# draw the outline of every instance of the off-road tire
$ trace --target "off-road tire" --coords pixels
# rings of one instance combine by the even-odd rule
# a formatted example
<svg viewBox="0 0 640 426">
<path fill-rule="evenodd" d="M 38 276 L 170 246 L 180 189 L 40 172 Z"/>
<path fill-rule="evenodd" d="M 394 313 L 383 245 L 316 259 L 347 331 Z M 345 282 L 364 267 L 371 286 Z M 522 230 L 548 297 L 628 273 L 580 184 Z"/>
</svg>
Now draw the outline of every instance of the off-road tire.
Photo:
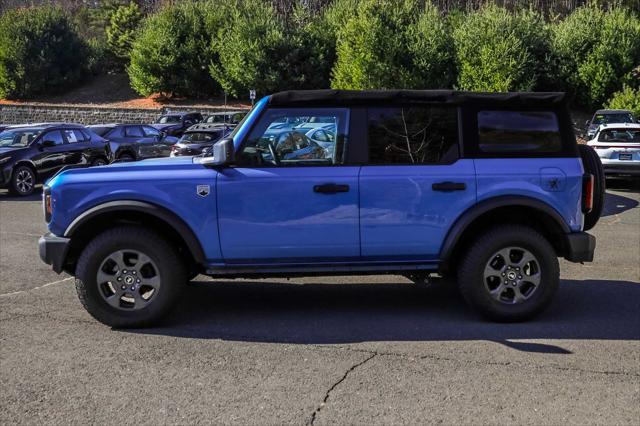
<svg viewBox="0 0 640 426">
<path fill-rule="evenodd" d="M 593 207 L 590 213 L 585 214 L 584 223 L 584 230 L 590 230 L 596 225 L 601 215 L 604 206 L 605 190 L 606 185 L 605 176 L 601 160 L 593 148 L 586 145 L 580 144 L 578 146 L 584 170 L 594 176 L 594 184 Z"/>
<path fill-rule="evenodd" d="M 82 252 L 77 263 L 75 274 L 75 283 L 78 296 L 85 309 L 98 321 L 115 328 L 121 328 L 144 327 L 153 325 L 166 316 L 178 301 L 186 285 L 187 273 L 184 265 L 179 255 L 171 245 L 153 231 L 143 228 L 128 226 L 122 226 L 104 232 L 93 239 Z M 162 283 L 158 293 L 148 305 L 139 310 L 125 311 L 115 308 L 107 303 L 100 294 L 97 281 L 97 273 L 104 259 L 115 251 L 124 249 L 138 250 L 152 259 L 157 266 Z"/>
<path fill-rule="evenodd" d="M 494 228 L 479 236 L 466 251 L 458 267 L 458 284 L 460 292 L 465 300 L 476 312 L 489 319 L 500 322 L 518 322 L 532 318 L 548 307 L 559 286 L 559 266 L 557 256 L 554 249 L 546 239 L 536 231 L 528 227 L 519 225 L 505 225 Z M 494 253 L 511 246 L 521 247 L 532 253 L 535 257 L 540 266 L 541 281 L 535 291 L 530 298 L 519 304 L 508 305 L 493 299 L 485 287 L 484 279 L 484 270 Z"/>
</svg>

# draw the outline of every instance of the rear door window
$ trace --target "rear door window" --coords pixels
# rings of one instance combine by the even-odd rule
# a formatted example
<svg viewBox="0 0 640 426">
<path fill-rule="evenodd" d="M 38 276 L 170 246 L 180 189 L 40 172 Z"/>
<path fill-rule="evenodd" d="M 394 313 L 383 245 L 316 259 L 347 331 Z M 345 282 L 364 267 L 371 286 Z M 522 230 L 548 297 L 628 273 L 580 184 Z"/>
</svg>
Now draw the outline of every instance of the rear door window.
<svg viewBox="0 0 640 426">
<path fill-rule="evenodd" d="M 546 111 L 503 111 L 492 110 L 488 111 L 479 111 L 477 114 L 479 150 L 488 153 L 552 153 L 562 151 L 562 141 L 558 117 L 554 112 Z"/>
<path fill-rule="evenodd" d="M 433 106 L 401 107 L 368 108 L 369 151 L 369 164 L 448 164 L 456 161 L 459 156 L 458 133 L 458 118 L 457 107 L 435 105 Z"/>
</svg>

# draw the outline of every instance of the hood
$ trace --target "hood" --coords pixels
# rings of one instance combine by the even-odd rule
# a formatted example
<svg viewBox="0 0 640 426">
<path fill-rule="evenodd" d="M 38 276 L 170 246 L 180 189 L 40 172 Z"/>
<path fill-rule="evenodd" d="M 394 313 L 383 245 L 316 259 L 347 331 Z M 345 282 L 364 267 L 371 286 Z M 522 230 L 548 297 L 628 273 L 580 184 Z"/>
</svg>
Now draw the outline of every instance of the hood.
<svg viewBox="0 0 640 426">
<path fill-rule="evenodd" d="M 117 162 L 109 165 L 96 167 L 87 167 L 71 168 L 60 172 L 45 183 L 50 186 L 61 184 L 66 181 L 72 181 L 78 183 L 93 183 L 101 181 L 122 181 L 131 182 L 140 180 L 157 179 L 170 173 L 176 171 L 191 170 L 205 167 L 195 163 L 191 157 L 162 157 L 164 158 L 151 159 L 133 162 Z"/>
<path fill-rule="evenodd" d="M 0 147 L 0 155 L 6 154 L 9 153 L 13 153 L 22 150 L 26 149 L 28 147 Z"/>
</svg>

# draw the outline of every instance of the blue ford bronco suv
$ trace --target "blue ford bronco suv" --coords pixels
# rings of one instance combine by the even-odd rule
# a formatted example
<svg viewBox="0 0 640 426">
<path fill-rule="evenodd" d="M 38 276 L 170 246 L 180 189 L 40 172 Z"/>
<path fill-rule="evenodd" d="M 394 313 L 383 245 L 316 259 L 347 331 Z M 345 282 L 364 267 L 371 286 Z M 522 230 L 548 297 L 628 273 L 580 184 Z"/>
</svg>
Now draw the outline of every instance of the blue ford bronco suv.
<svg viewBox="0 0 640 426">
<path fill-rule="evenodd" d="M 40 257 L 56 271 L 74 274 L 80 301 L 94 318 L 113 327 L 139 327 L 157 323 L 175 304 L 189 279 L 201 274 L 222 278 L 362 274 L 399 274 L 418 280 L 437 274 L 456 282 L 464 299 L 479 313 L 496 321 L 523 321 L 548 307 L 559 285 L 559 256 L 573 262 L 592 262 L 596 239 L 585 231 L 595 225 L 601 213 L 604 184 L 601 164 L 591 148 L 577 145 L 563 93 L 517 93 L 485 94 L 450 91 L 283 91 L 262 99 L 229 136 L 214 145 L 212 156 L 172 158 L 63 170 L 46 183 L 42 196 L 49 232 L 39 240 Z M 315 136 L 315 129 L 323 129 L 325 135 Z"/>
</svg>

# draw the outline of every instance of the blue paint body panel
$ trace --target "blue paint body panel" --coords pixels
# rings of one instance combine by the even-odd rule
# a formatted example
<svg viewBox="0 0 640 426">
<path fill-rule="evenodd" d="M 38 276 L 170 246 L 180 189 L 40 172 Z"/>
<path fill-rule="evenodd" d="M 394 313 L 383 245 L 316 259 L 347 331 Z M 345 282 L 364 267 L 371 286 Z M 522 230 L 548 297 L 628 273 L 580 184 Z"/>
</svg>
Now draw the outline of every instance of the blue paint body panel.
<svg viewBox="0 0 640 426">
<path fill-rule="evenodd" d="M 222 170 L 218 178 L 218 207 L 220 234 L 220 243 L 224 260 L 228 262 L 254 263 L 267 260 L 275 262 L 358 259 L 360 252 L 358 221 L 358 167 L 272 167 L 268 168 L 230 168 Z M 313 186 L 327 183 L 349 185 L 349 192 L 331 194 L 314 193 Z"/>
<path fill-rule="evenodd" d="M 445 237 L 455 219 L 476 202 L 476 181 L 473 160 L 460 160 L 450 165 L 363 166 L 360 175 L 360 210 L 362 253 L 363 258 L 382 259 L 437 259 Z M 440 192 L 432 189 L 433 183 L 452 181 L 464 183 L 467 188 L 462 191 Z"/>
<path fill-rule="evenodd" d="M 474 159 L 477 176 L 477 201 L 480 202 L 495 197 L 506 195 L 519 195 L 528 197 L 541 201 L 555 209 L 561 216 L 572 231 L 580 231 L 583 226 L 583 215 L 581 209 L 581 201 L 583 168 L 580 158 L 515 158 L 511 159 Z"/>
<path fill-rule="evenodd" d="M 137 162 L 119 163 L 97 168 L 71 169 L 61 173 L 48 182 L 55 205 L 49 229 L 53 233 L 61 236 L 76 217 L 89 209 L 104 203 L 117 200 L 133 200 L 147 202 L 170 210 L 183 220 L 192 230 L 199 240 L 208 261 L 219 261 L 221 257 L 218 235 L 215 195 L 217 171 L 194 163 L 192 158 L 182 157 L 167 159 L 148 160 Z M 211 192 L 207 197 L 201 197 L 196 192 L 196 185 L 209 185 Z"/>
</svg>

